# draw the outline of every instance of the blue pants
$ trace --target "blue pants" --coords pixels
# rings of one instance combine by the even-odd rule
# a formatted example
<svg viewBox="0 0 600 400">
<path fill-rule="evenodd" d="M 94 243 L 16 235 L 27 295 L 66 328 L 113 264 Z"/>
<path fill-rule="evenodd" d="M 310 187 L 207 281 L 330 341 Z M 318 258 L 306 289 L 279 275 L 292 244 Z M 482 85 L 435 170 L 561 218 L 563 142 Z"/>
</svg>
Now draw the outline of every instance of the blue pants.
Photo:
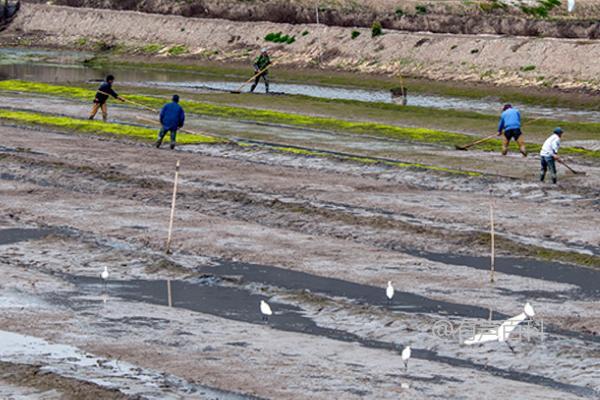
<svg viewBox="0 0 600 400">
<path fill-rule="evenodd" d="M 173 145 L 176 143 L 176 139 L 177 129 L 162 127 L 159 133 L 158 138 L 158 143 L 162 143 L 164 136 L 168 133 L 166 132 L 170 132 L 170 135 L 171 145 Z"/>
<path fill-rule="evenodd" d="M 550 172 L 553 183 L 557 183 L 557 174 L 555 161 L 553 157 L 551 156 L 542 156 L 541 159 L 541 168 L 540 181 L 544 181 L 547 170 L 550 170 Z"/>
</svg>

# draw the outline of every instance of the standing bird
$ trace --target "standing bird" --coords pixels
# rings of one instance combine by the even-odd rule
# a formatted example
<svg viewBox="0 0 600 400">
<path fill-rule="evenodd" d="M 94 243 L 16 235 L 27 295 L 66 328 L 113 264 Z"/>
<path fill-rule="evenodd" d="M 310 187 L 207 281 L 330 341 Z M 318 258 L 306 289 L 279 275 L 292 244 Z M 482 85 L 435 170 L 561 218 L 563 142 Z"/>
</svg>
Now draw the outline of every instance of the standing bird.
<svg viewBox="0 0 600 400">
<path fill-rule="evenodd" d="M 270 316 L 273 314 L 271 308 L 268 303 L 263 300 L 261 300 L 260 305 L 260 311 L 262 315 L 263 320 L 268 321 L 269 316 Z"/>
<path fill-rule="evenodd" d="M 391 301 L 394 296 L 395 291 L 391 281 L 388 281 L 386 291 L 386 295 L 388 299 L 388 303 L 391 302 Z"/>
<path fill-rule="evenodd" d="M 523 312 L 503 322 L 498 328 L 489 330 L 485 332 L 479 333 L 463 342 L 467 345 L 497 341 L 500 342 L 505 342 L 511 351 L 514 353 L 514 349 L 507 341 L 514 330 L 524 321 L 528 318 L 532 318 L 535 316 L 535 312 L 530 303 L 526 303 L 524 307 Z"/>
<path fill-rule="evenodd" d="M 106 291 L 107 281 L 109 277 L 109 274 L 107 266 L 105 266 L 103 271 L 100 276 L 104 282 L 104 291 Z"/>
<path fill-rule="evenodd" d="M 404 362 L 405 370 L 407 373 L 408 369 L 408 361 L 411 357 L 411 350 L 410 346 L 406 346 L 403 350 L 401 354 L 402 361 Z"/>
<path fill-rule="evenodd" d="M 568 7 L 567 5 L 568 11 L 569 13 L 573 12 L 575 8 L 575 0 L 568 0 Z"/>
<path fill-rule="evenodd" d="M 105 266 L 103 272 L 101 273 L 101 277 L 104 281 L 108 280 L 109 276 L 109 274 L 107 266 Z"/>
</svg>

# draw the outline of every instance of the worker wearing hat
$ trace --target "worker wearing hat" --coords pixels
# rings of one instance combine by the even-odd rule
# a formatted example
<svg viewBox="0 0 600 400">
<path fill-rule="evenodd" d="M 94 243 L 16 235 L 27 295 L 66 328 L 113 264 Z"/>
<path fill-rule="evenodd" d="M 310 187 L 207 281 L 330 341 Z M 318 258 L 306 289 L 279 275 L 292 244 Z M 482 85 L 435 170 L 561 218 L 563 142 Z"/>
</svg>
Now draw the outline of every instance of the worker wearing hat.
<svg viewBox="0 0 600 400">
<path fill-rule="evenodd" d="M 254 69 L 256 74 L 255 81 L 252 86 L 250 91 L 254 92 L 261 78 L 264 80 L 266 93 L 269 93 L 269 89 L 268 70 L 266 69 L 271 63 L 267 48 L 263 48 L 260 55 L 256 59 L 254 63 Z"/>
<path fill-rule="evenodd" d="M 561 162 L 561 159 L 558 155 L 561 139 L 564 132 L 560 127 L 554 129 L 553 133 L 544 143 L 540 152 L 541 160 L 541 168 L 540 181 L 544 182 L 547 170 L 550 170 L 552 181 L 555 185 L 557 182 L 557 174 L 555 161 Z"/>
</svg>

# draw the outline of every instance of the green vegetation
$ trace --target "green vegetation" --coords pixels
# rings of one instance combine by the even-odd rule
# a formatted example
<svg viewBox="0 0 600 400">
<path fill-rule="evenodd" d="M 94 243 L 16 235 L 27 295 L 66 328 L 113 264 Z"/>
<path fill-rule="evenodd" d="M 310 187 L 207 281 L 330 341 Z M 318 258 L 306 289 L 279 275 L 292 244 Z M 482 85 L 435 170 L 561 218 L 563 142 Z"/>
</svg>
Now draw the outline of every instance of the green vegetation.
<svg viewBox="0 0 600 400">
<path fill-rule="evenodd" d="M 428 13 L 428 11 L 427 6 L 423 5 L 416 5 L 415 8 L 416 13 L 419 15 L 423 15 Z"/>
<path fill-rule="evenodd" d="M 552 10 L 557 7 L 561 6 L 561 0 L 537 0 L 537 6 L 531 6 L 523 3 L 520 7 L 524 13 L 537 18 L 547 18 Z"/>
<path fill-rule="evenodd" d="M 159 52 L 163 47 L 162 45 L 158 44 L 149 44 L 141 48 L 141 52 L 142 52 L 145 54 L 154 54 Z"/>
<path fill-rule="evenodd" d="M 310 31 L 306 30 L 302 32 L 302 36 L 306 36 L 310 33 L 308 32 Z"/>
<path fill-rule="evenodd" d="M 376 37 L 382 35 L 383 31 L 382 30 L 382 24 L 378 21 L 374 21 L 371 28 L 372 37 Z"/>
<path fill-rule="evenodd" d="M 283 35 L 282 32 L 273 33 L 274 32 L 267 34 L 264 39 L 266 41 L 277 43 L 282 43 L 291 44 L 295 42 L 295 36 Z"/>
<path fill-rule="evenodd" d="M 534 65 L 527 65 L 520 68 L 521 71 L 526 72 L 532 71 L 536 69 L 536 66 Z"/>
<path fill-rule="evenodd" d="M 402 8 L 398 7 L 395 11 L 395 15 L 399 18 L 403 16 L 404 16 L 404 12 Z"/>
<path fill-rule="evenodd" d="M 357 31 L 358 30 L 353 30 L 351 33 L 351 38 L 352 40 L 356 39 L 359 35 L 360 37 L 361 32 Z"/>
<path fill-rule="evenodd" d="M 80 47 L 85 46 L 88 42 L 87 38 L 83 37 L 76 40 L 75 41 L 75 45 Z"/>
<path fill-rule="evenodd" d="M 140 140 L 148 141 L 152 141 L 156 140 L 157 130 L 145 128 L 112 123 L 106 123 L 98 121 L 83 120 L 67 117 L 61 117 L 38 113 L 15 111 L 0 109 L 0 119 L 2 119 L 25 124 L 51 127 L 72 132 L 96 134 L 105 134 L 125 136 Z M 177 138 L 178 143 L 183 144 L 199 144 L 218 143 L 223 141 L 216 138 L 205 136 L 180 133 Z"/>
<path fill-rule="evenodd" d="M 502 10 L 504 11 L 508 9 L 508 5 L 502 1 L 500 0 L 489 0 L 486 2 L 480 2 L 479 5 L 480 9 L 485 12 L 492 12 L 496 10 Z"/>
<path fill-rule="evenodd" d="M 298 126 L 339 132 L 371 135 L 415 142 L 433 144 L 450 147 L 471 142 L 474 138 L 470 135 L 434 129 L 404 127 L 374 122 L 350 121 L 343 119 L 298 114 L 278 111 L 257 109 L 194 101 L 182 101 L 181 103 L 189 112 L 214 117 Z M 443 118 L 447 121 L 459 118 L 477 123 L 491 124 L 495 126 L 497 117 L 469 112 L 439 110 L 382 103 L 363 103 L 349 100 L 345 101 L 322 99 L 314 99 L 315 104 L 329 104 L 358 105 L 360 109 L 383 110 L 393 111 L 394 118 L 402 118 L 402 114 L 412 119 L 416 114 L 420 119 L 438 117 Z M 95 90 L 20 81 L 0 81 L 0 90 L 5 90 L 47 94 L 80 99 L 87 101 L 94 96 Z M 600 127 L 600 123 L 578 123 L 562 121 L 561 125 L 567 132 L 578 130 L 596 134 Z M 129 100 L 157 109 L 164 105 L 165 99 L 141 95 L 125 95 Z M 600 151 L 566 147 L 560 150 L 564 154 L 577 155 L 600 158 Z M 529 129 L 534 125 L 547 135 L 556 124 L 554 120 L 539 120 L 531 124 Z M 501 143 L 500 139 L 493 139 L 477 147 L 486 151 L 497 151 Z M 540 144 L 527 144 L 528 152 L 536 152 L 540 150 Z M 281 103 L 284 98 L 274 100 Z"/>
<path fill-rule="evenodd" d="M 177 45 L 172 47 L 168 50 L 168 54 L 174 56 L 178 56 L 183 54 L 188 53 L 188 48 L 182 45 Z"/>
</svg>

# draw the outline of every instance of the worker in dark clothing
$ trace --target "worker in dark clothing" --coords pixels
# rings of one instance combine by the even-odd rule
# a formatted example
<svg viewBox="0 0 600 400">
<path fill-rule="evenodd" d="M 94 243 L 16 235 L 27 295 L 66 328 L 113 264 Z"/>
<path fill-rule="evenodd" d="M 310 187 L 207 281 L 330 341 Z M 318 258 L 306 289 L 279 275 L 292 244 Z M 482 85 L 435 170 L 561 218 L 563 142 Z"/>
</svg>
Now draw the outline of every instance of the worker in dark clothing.
<svg viewBox="0 0 600 400">
<path fill-rule="evenodd" d="M 268 70 L 264 70 L 271 64 L 271 61 L 266 48 L 263 48 L 260 55 L 256 59 L 254 64 L 255 74 L 257 74 L 261 71 L 264 71 L 260 75 L 256 76 L 255 81 L 252 86 L 250 91 L 253 93 L 259 83 L 260 79 L 263 78 L 265 85 L 266 93 L 269 93 L 269 89 Z"/>
<path fill-rule="evenodd" d="M 513 139 L 518 143 L 521 154 L 526 158 L 527 154 L 524 140 L 521 129 L 521 115 L 519 109 L 513 108 L 511 104 L 507 104 L 503 106 L 503 111 L 500 118 L 498 129 L 498 136 L 500 136 L 504 133 L 502 148 L 502 155 L 506 155 L 508 151 L 508 147 L 511 139 Z"/>
<path fill-rule="evenodd" d="M 174 95 L 172 98 L 172 102 L 167 104 L 161 109 L 160 116 L 160 122 L 162 126 L 157 139 L 156 146 L 159 149 L 167 132 L 170 132 L 170 148 L 175 149 L 177 130 L 183 127 L 185 120 L 185 113 L 182 107 L 178 104 L 180 99 L 178 95 Z"/>
<path fill-rule="evenodd" d="M 92 110 L 89 117 L 90 120 L 93 120 L 99 109 L 101 109 L 103 121 L 106 122 L 108 115 L 107 105 L 106 103 L 110 95 L 124 103 L 124 99 L 119 96 L 112 88 L 112 85 L 114 81 L 114 76 L 108 75 L 105 81 L 101 84 L 96 93 Z"/>
</svg>

